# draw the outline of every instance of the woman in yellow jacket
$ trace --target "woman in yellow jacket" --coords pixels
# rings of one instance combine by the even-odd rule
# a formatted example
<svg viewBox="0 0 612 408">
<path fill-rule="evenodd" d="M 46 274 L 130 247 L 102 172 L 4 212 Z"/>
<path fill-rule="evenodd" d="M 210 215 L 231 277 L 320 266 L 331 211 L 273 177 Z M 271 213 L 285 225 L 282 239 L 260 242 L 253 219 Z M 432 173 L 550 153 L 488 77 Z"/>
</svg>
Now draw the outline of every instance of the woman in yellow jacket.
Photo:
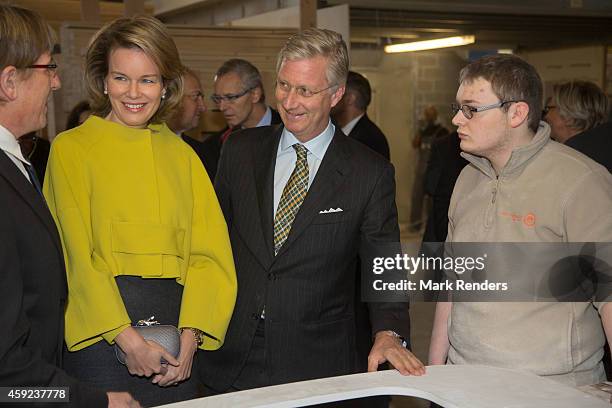
<svg viewBox="0 0 612 408">
<path fill-rule="evenodd" d="M 53 143 L 44 190 L 49 207 L 55 218 L 64 245 L 69 292 L 66 314 L 66 370 L 76 376 L 106 389 L 130 391 L 145 407 L 197 397 L 197 386 L 190 378 L 193 358 L 198 346 L 211 351 L 222 346 L 236 298 L 236 278 L 227 228 L 211 183 L 200 161 L 191 148 L 167 128 L 163 120 L 173 113 L 182 96 L 182 68 L 176 47 L 163 25 L 152 17 L 121 18 L 103 27 L 94 37 L 87 53 L 85 78 L 94 114 L 83 125 L 59 135 Z M 181 329 L 181 352 L 176 359 L 157 343 L 146 341 L 130 324 L 153 316 L 162 324 L 173 324 Z M 114 342 L 126 353 L 126 366 L 122 366 L 114 356 Z M 159 363 L 163 357 L 169 365 Z"/>
</svg>

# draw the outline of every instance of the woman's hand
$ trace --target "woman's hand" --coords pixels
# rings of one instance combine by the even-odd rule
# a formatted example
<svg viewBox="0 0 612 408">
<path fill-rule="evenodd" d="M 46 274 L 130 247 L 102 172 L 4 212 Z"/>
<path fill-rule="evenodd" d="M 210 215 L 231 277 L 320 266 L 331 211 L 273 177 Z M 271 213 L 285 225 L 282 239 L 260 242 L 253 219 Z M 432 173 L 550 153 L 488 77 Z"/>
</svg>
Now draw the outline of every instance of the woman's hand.
<svg viewBox="0 0 612 408">
<path fill-rule="evenodd" d="M 169 352 L 156 342 L 145 340 L 133 327 L 128 327 L 115 337 L 116 342 L 126 354 L 125 363 L 130 374 L 147 377 L 156 374 L 164 374 L 167 368 L 160 363 L 162 358 L 168 362 L 169 366 L 174 368 L 179 366 L 179 361 L 172 356 Z"/>
<path fill-rule="evenodd" d="M 167 367 L 167 372 L 158 374 L 153 378 L 152 382 L 163 387 L 175 385 L 190 378 L 193 361 L 194 356 L 197 350 L 197 345 L 195 337 L 191 330 L 183 330 L 180 338 L 181 344 L 179 358 L 178 356 L 179 365 L 175 366 L 171 365 Z"/>
</svg>

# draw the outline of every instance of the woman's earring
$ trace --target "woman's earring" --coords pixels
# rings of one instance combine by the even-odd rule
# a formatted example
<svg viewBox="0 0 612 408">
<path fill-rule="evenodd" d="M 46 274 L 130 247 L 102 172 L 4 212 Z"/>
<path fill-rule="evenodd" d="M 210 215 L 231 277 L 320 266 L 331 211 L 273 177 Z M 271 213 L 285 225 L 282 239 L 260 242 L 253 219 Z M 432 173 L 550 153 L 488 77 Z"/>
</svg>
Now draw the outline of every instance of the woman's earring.
<svg viewBox="0 0 612 408">
<path fill-rule="evenodd" d="M 103 91 L 104 95 L 107 95 L 108 93 L 107 88 L 106 90 L 106 86 Z"/>
<path fill-rule="evenodd" d="M 165 91 L 164 91 L 161 96 L 162 101 L 164 98 L 165 100 L 166 92 Z"/>
</svg>

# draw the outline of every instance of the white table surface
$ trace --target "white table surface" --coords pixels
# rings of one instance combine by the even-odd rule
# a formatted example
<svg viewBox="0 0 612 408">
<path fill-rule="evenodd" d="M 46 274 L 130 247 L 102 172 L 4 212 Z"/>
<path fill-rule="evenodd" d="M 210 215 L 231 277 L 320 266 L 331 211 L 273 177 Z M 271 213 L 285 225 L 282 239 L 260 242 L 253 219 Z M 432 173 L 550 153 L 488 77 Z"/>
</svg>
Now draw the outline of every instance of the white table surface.
<svg viewBox="0 0 612 408">
<path fill-rule="evenodd" d="M 170 404 L 164 407 L 183 408 L 232 408 L 255 407 L 285 408 L 306 406 L 323 403 L 377 395 L 391 395 L 412 396 L 427 399 L 446 408 L 579 408 L 611 408 L 610 404 L 574 388 L 522 371 L 480 366 L 456 365 L 427 367 L 427 374 L 421 377 L 403 376 L 394 370 L 326 378 L 267 387 Z"/>
</svg>

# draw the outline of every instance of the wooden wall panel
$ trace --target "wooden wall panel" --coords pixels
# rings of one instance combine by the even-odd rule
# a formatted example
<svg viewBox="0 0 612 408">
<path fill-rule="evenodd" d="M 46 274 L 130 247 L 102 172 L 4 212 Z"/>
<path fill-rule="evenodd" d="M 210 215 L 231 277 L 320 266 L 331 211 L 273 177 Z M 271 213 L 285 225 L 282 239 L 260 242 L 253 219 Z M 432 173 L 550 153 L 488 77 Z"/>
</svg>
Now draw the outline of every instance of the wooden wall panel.
<svg viewBox="0 0 612 408">
<path fill-rule="evenodd" d="M 44 17 L 55 29 L 59 29 L 64 22 L 69 21 L 81 21 L 81 9 L 80 0 L 12 0 L 10 3 L 36 11 Z M 120 2 L 99 1 L 100 13 L 101 22 L 108 22 L 124 15 L 124 4 Z M 144 10 L 145 14 L 152 15 L 154 10 L 154 6 L 145 4 Z"/>
</svg>

